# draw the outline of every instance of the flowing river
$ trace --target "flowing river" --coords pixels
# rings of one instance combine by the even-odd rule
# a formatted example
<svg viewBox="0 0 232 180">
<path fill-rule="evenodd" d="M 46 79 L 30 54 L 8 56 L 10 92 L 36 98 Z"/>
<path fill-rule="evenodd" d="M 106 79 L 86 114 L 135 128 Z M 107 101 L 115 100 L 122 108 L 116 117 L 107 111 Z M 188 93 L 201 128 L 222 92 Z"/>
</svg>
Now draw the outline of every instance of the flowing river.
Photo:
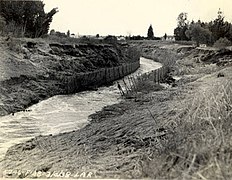
<svg viewBox="0 0 232 180">
<path fill-rule="evenodd" d="M 101 87 L 96 91 L 86 91 L 78 93 L 71 95 L 58 95 L 50 98 L 46 100 L 40 102 L 28 108 L 31 111 L 23 112 L 19 112 L 14 114 L 14 116 L 10 115 L 0 117 L 0 160 L 3 158 L 8 148 L 11 146 L 27 140 L 36 136 L 41 135 L 56 134 L 76 130 L 84 127 L 89 121 L 88 117 L 89 115 L 101 110 L 105 106 L 114 104 L 118 103 L 122 100 L 118 89 L 116 84 L 108 87 Z M 140 58 L 140 63 L 141 65 L 139 69 L 131 75 L 137 76 L 135 75 L 146 73 L 161 67 L 161 64 L 145 58 Z M 122 83 L 121 79 L 118 83 Z"/>
</svg>

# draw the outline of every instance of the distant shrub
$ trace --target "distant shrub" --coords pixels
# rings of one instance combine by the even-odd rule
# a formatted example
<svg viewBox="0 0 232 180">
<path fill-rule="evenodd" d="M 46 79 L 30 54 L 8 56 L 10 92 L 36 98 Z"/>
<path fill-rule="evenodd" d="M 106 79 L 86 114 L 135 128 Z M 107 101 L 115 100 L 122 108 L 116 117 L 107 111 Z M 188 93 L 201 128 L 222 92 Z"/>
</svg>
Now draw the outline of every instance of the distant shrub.
<svg viewBox="0 0 232 180">
<path fill-rule="evenodd" d="M 117 44 L 117 42 L 118 42 L 116 37 L 114 36 L 108 35 L 108 36 L 104 38 L 104 42 L 107 43 L 113 44 Z"/>
<path fill-rule="evenodd" d="M 83 36 L 79 38 L 73 38 L 79 41 L 78 42 L 78 43 L 93 44 L 97 44 L 102 43 L 102 40 L 100 39 L 96 39 L 98 38 L 92 37 Z"/>
<path fill-rule="evenodd" d="M 231 44 L 231 42 L 225 37 L 223 38 L 221 38 L 217 40 L 214 44 L 214 47 L 219 48 L 223 48 L 224 47 L 232 45 Z"/>
<path fill-rule="evenodd" d="M 145 40 L 146 38 L 146 37 L 138 35 L 137 36 L 133 36 L 127 38 L 130 40 Z"/>
<path fill-rule="evenodd" d="M 68 44 L 72 43 L 76 44 L 80 43 L 87 44 L 97 44 L 102 43 L 102 40 L 101 39 L 86 37 L 88 36 L 83 36 L 79 38 L 69 37 L 62 37 L 55 35 L 47 35 L 45 38 L 51 42 L 55 42 L 63 44 Z"/>
</svg>

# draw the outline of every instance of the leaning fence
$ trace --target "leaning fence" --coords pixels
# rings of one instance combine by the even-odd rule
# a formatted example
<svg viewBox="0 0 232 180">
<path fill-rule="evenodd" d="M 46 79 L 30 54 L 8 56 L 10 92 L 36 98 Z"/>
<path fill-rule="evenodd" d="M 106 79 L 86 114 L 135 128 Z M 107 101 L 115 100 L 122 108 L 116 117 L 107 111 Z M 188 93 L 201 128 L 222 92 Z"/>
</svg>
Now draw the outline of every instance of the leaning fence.
<svg viewBox="0 0 232 180">
<path fill-rule="evenodd" d="M 164 62 L 162 67 L 159 68 L 151 71 L 152 72 L 145 73 L 141 75 L 134 75 L 128 76 L 123 79 L 122 87 L 121 87 L 123 91 L 122 94 L 125 95 L 129 94 L 132 92 L 136 92 L 138 88 L 138 84 L 139 84 L 144 81 L 148 81 L 146 80 L 152 81 L 156 84 L 160 84 L 160 83 L 164 82 L 171 69 L 171 67 L 175 64 L 175 60 L 170 60 Z"/>
<path fill-rule="evenodd" d="M 82 90 L 85 90 L 92 87 L 96 87 L 113 82 L 115 80 L 120 79 L 129 74 L 137 70 L 140 66 L 140 61 L 137 61 L 133 63 L 125 63 L 119 66 L 115 67 L 108 68 L 104 68 L 97 70 L 89 72 L 83 73 L 78 73 L 74 75 L 67 77 L 63 77 L 62 79 L 62 83 L 65 87 L 65 93 L 73 93 L 78 92 Z"/>
</svg>

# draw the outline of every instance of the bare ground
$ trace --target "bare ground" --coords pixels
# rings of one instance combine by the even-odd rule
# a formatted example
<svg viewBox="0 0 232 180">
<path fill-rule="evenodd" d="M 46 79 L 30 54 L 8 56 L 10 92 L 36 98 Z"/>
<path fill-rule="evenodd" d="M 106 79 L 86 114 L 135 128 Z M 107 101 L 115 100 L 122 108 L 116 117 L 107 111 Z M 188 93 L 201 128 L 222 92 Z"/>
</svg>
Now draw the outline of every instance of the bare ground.
<svg viewBox="0 0 232 180">
<path fill-rule="evenodd" d="M 230 169 L 232 168 L 231 155 L 231 116 L 232 108 L 231 104 L 232 86 L 231 82 L 232 74 L 232 68 L 229 64 L 220 67 L 212 65 L 206 65 L 199 50 L 197 55 L 193 58 L 192 53 L 186 55 L 177 62 L 176 70 L 172 74 L 183 77 L 176 83 L 176 87 L 170 87 L 164 90 L 160 91 L 155 87 L 139 92 L 131 99 L 127 99 L 121 103 L 106 107 L 101 111 L 91 116 L 92 120 L 90 124 L 80 130 L 53 136 L 37 137 L 25 143 L 14 146 L 10 148 L 3 162 L 1 162 L 2 170 L 9 170 L 16 169 L 33 172 L 38 171 L 42 172 L 43 176 L 49 175 L 55 172 L 71 172 L 71 176 L 79 172 L 93 172 L 95 178 L 166 178 L 203 179 L 223 179 L 232 177 Z M 27 174 L 28 177 L 34 177 L 36 174 Z M 26 174 L 16 175 L 23 178 Z M 231 59 L 227 57 L 227 62 L 229 63 Z"/>
</svg>

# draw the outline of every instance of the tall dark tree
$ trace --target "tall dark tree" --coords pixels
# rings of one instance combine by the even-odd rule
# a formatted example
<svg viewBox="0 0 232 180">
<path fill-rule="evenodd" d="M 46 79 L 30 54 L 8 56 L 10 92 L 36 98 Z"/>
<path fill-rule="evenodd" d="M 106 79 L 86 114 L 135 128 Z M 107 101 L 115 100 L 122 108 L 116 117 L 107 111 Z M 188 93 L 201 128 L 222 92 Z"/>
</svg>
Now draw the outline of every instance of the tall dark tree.
<svg viewBox="0 0 232 180">
<path fill-rule="evenodd" d="M 67 33 L 67 37 L 70 37 L 70 30 L 68 30 Z"/>
<path fill-rule="evenodd" d="M 16 28 L 21 30 L 24 35 L 28 37 L 39 37 L 43 35 L 48 33 L 49 27 L 52 20 L 53 15 L 57 13 L 57 8 L 52 9 L 49 13 L 45 13 L 44 9 L 44 5 L 42 1 L 38 0 L 39 1 L 16 1 L 10 0 L 8 1 L 0 1 L 0 15 L 3 16 L 6 22 L 6 26 L 11 23 L 13 22 L 15 24 Z"/>
<path fill-rule="evenodd" d="M 167 37 L 167 34 L 165 33 L 164 38 L 166 41 Z"/>
<path fill-rule="evenodd" d="M 228 22 L 224 20 L 224 17 L 221 10 L 219 9 L 218 13 L 218 17 L 213 21 L 212 20 L 209 24 L 209 30 L 212 32 L 213 36 L 213 40 L 216 41 L 221 38 L 224 38 L 225 37 L 231 40 L 232 40 L 232 37 L 230 31 L 231 33 L 231 27 L 232 29 L 231 23 L 228 23 Z"/>
<path fill-rule="evenodd" d="M 153 29 L 151 24 L 148 29 L 147 38 L 150 39 L 154 39 L 154 34 Z"/>
<path fill-rule="evenodd" d="M 180 13 L 177 19 L 177 28 L 174 29 L 174 35 L 176 40 L 179 41 L 177 40 L 181 40 L 185 41 L 190 39 L 186 36 L 185 32 L 187 31 L 189 22 L 187 18 L 187 13 L 181 12 L 183 13 Z"/>
<path fill-rule="evenodd" d="M 177 25 L 178 27 L 182 27 L 187 26 L 189 22 L 188 23 L 187 13 L 183 12 L 179 14 L 177 20 Z"/>
<path fill-rule="evenodd" d="M 197 46 L 199 46 L 201 42 L 202 43 L 204 44 L 211 45 L 212 43 L 212 33 L 208 30 L 210 29 L 203 28 L 201 25 L 202 23 L 198 21 L 197 23 L 193 23 L 192 25 L 192 22 L 189 28 L 186 32 L 186 36 L 193 41 L 195 41 Z"/>
<path fill-rule="evenodd" d="M 185 27 L 178 27 L 174 29 L 174 35 L 176 40 L 179 41 L 188 41 L 189 39 L 186 35 L 186 31 L 188 30 L 187 26 L 183 26 Z"/>
</svg>

